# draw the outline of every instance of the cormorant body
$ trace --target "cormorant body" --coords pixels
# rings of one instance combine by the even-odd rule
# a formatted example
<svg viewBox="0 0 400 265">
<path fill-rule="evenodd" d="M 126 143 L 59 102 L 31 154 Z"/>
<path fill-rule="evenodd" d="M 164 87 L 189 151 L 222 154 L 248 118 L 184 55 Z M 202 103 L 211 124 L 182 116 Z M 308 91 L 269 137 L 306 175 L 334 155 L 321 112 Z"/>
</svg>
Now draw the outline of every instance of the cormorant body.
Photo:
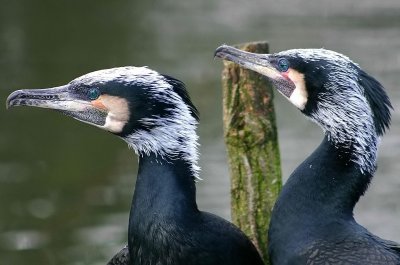
<svg viewBox="0 0 400 265">
<path fill-rule="evenodd" d="M 356 265 L 379 264 L 400 265 L 400 245 L 394 242 L 382 239 L 374 235 L 355 221 L 353 214 L 354 207 L 367 188 L 376 169 L 376 157 L 379 138 L 389 126 L 391 104 L 381 84 L 348 58 L 338 53 L 323 49 L 300 49 L 284 51 L 276 54 L 257 54 L 249 53 L 224 45 L 217 49 L 216 56 L 235 62 L 246 68 L 251 69 L 269 78 L 277 90 L 282 94 L 304 114 L 322 128 L 325 134 L 321 144 L 291 175 L 283 187 L 272 212 L 269 233 L 269 251 L 271 263 L 280 265 L 323 264 L 349 264 Z"/>
<path fill-rule="evenodd" d="M 397 243 L 386 241 L 372 234 L 354 220 L 353 209 L 356 203 L 368 185 L 372 176 L 368 173 L 363 175 L 353 163 L 349 163 L 349 157 L 336 148 L 325 136 L 321 144 L 292 174 L 284 186 L 274 207 L 269 233 L 270 243 L 269 247 L 272 264 L 394 264 L 400 264 L 400 248 Z"/>
<path fill-rule="evenodd" d="M 144 67 L 124 67 L 103 70 L 87 74 L 72 81 L 67 85 L 56 88 L 40 90 L 20 90 L 11 94 L 7 100 L 8 106 L 23 105 L 42 107 L 55 109 L 84 122 L 111 132 L 125 140 L 139 156 L 139 169 L 129 219 L 128 246 L 122 249 L 108 264 L 113 265 L 131 264 L 138 265 L 219 265 L 223 264 L 238 265 L 263 265 L 262 260 L 253 244 L 237 227 L 218 216 L 197 210 L 195 180 L 198 176 L 199 169 L 197 165 L 198 158 L 196 129 L 198 121 L 197 111 L 190 99 L 182 82 Z"/>
<path fill-rule="evenodd" d="M 146 264 L 156 264 L 162 260 L 161 264 L 178 264 L 261 264 L 257 253 L 251 244 L 237 228 L 228 222 L 212 214 L 199 211 L 196 206 L 195 195 L 195 186 L 192 178 L 187 178 L 191 171 L 183 160 L 166 161 L 161 160 L 157 163 L 158 158 L 153 154 L 140 160 L 138 177 L 132 206 L 129 229 L 129 234 L 134 235 L 129 238 L 130 249 L 133 259 L 133 264 L 140 264 L 140 260 L 147 259 Z"/>
</svg>

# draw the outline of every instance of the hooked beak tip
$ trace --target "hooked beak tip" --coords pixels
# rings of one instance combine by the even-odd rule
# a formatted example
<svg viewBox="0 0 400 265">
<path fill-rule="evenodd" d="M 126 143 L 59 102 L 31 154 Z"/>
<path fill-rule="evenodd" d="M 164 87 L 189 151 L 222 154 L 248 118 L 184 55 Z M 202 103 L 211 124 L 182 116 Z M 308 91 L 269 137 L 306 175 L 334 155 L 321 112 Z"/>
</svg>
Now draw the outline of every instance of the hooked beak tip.
<svg viewBox="0 0 400 265">
<path fill-rule="evenodd" d="M 220 46 L 215 50 L 214 55 L 214 59 L 219 58 L 224 59 L 226 54 L 225 52 L 226 52 L 228 46 L 224 44 Z"/>
<path fill-rule="evenodd" d="M 16 106 L 18 105 L 16 100 L 21 97 L 22 93 L 23 94 L 21 90 L 18 90 L 13 92 L 7 97 L 6 102 L 6 107 L 7 111 L 10 107 L 14 106 Z"/>
</svg>

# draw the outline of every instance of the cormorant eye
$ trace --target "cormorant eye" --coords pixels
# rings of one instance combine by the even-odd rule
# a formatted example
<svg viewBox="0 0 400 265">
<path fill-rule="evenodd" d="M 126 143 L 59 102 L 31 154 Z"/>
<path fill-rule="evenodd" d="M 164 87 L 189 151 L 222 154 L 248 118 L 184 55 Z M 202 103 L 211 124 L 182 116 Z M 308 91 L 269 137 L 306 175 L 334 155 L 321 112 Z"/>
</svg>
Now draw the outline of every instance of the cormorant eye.
<svg viewBox="0 0 400 265">
<path fill-rule="evenodd" d="M 90 88 L 87 93 L 87 95 L 90 100 L 94 100 L 98 98 L 100 96 L 100 92 L 99 89 L 95 88 Z"/>
<path fill-rule="evenodd" d="M 278 60 L 278 65 L 279 71 L 284 72 L 288 71 L 289 67 L 289 63 L 287 59 L 283 58 L 282 58 Z"/>
</svg>

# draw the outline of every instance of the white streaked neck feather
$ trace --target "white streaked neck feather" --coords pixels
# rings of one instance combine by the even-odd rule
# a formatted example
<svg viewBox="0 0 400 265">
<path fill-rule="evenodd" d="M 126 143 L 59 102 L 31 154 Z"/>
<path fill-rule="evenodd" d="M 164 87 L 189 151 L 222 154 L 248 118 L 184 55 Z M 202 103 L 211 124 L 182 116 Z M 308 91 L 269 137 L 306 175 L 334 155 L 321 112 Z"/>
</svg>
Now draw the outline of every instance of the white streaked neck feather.
<svg viewBox="0 0 400 265">
<path fill-rule="evenodd" d="M 333 73 L 330 77 L 331 82 L 326 84 L 327 88 L 326 92 L 319 95 L 316 112 L 311 114 L 311 119 L 315 120 L 322 128 L 330 141 L 331 141 L 337 146 L 348 148 L 351 153 L 351 161 L 358 165 L 362 173 L 369 173 L 373 174 L 376 169 L 377 151 L 377 147 L 379 140 L 375 128 L 372 111 L 364 95 L 363 88 L 357 83 L 353 71 L 345 74 Z"/>
<path fill-rule="evenodd" d="M 188 162 L 191 172 L 195 178 L 199 179 L 199 172 L 200 168 L 198 165 L 198 137 L 196 130 L 198 122 L 192 115 L 190 109 L 182 100 L 179 95 L 174 92 L 171 88 L 173 86 L 166 82 L 163 86 L 155 87 L 152 95 L 159 101 L 171 103 L 174 107 L 170 110 L 171 114 L 167 117 L 158 117 L 156 116 L 142 119 L 140 122 L 150 129 L 146 130 L 139 130 L 123 138 L 128 144 L 140 156 L 148 155 L 153 152 L 158 156 L 172 160 L 181 158 Z"/>
<path fill-rule="evenodd" d="M 199 178 L 199 166 L 197 165 L 198 161 L 198 137 L 195 131 L 196 126 L 193 122 L 192 124 L 177 123 L 174 117 L 167 119 L 160 119 L 156 117 L 154 118 L 147 118 L 141 122 L 154 125 L 156 126 L 148 131 L 144 130 L 140 130 L 125 137 L 125 140 L 132 149 L 140 156 L 147 156 L 151 153 L 154 153 L 162 158 L 168 158 L 172 160 L 180 157 L 187 161 L 190 166 L 191 171 L 195 178 Z"/>
<path fill-rule="evenodd" d="M 331 62 L 329 64 L 320 66 L 323 69 L 327 69 L 330 73 L 327 79 L 329 82 L 323 85 L 325 92 L 318 95 L 316 111 L 310 114 L 310 118 L 315 121 L 321 126 L 330 141 L 337 147 L 347 147 L 351 154 L 351 161 L 358 165 L 362 173 L 373 173 L 376 169 L 376 163 L 377 147 L 379 139 L 377 135 L 373 119 L 373 114 L 369 104 L 366 99 L 364 89 L 358 82 L 358 70 L 359 66 L 343 55 L 333 51 L 322 49 L 294 49 L 278 53 L 278 55 L 286 55 L 296 57 L 301 57 L 306 63 L 317 62 L 322 60 Z"/>
</svg>

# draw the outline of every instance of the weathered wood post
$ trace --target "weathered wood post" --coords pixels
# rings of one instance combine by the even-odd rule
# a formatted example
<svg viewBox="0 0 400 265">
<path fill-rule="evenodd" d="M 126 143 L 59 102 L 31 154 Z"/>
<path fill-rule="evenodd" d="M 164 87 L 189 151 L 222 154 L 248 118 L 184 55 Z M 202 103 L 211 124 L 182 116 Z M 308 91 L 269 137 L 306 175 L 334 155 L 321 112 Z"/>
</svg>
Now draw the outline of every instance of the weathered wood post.
<svg viewBox="0 0 400 265">
<path fill-rule="evenodd" d="M 280 158 L 273 102 L 273 94 L 272 87 L 268 80 L 255 72 L 244 69 L 233 63 L 224 61 L 224 69 L 222 74 L 223 90 L 223 110 L 224 136 L 227 147 L 231 178 L 231 200 L 232 220 L 237 225 L 250 237 L 262 255 L 268 265 L 267 236 L 271 211 L 282 185 L 281 176 Z M 250 52 L 263 53 L 268 53 L 269 47 L 267 42 L 245 43 L 236 47 Z"/>
</svg>

